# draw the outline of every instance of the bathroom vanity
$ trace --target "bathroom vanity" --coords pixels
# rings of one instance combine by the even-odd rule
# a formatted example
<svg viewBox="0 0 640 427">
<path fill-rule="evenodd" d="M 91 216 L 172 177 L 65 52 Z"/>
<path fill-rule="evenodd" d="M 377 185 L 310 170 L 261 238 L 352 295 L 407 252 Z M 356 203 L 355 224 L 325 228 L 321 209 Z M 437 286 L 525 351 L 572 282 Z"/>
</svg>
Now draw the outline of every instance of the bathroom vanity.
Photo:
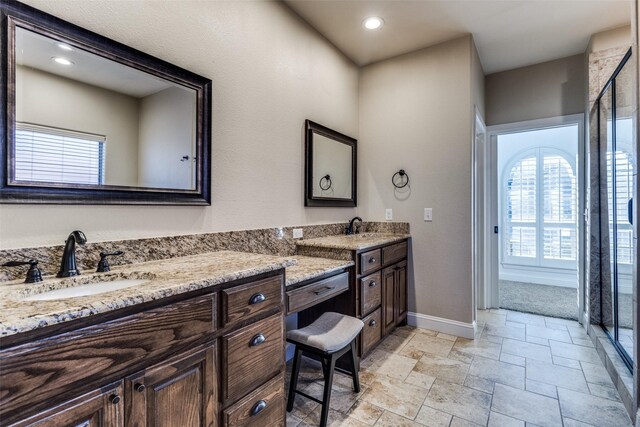
<svg viewBox="0 0 640 427">
<path fill-rule="evenodd" d="M 143 274 L 150 278 L 146 284 L 102 295 L 84 296 L 63 300 L 16 302 L 33 294 L 72 283 L 52 280 L 47 285 L 4 285 L 2 297 L 8 312 L 4 314 L 0 358 L 2 380 L 0 387 L 0 418 L 2 425 L 39 425 L 128 426 L 140 425 L 207 426 L 284 425 L 284 269 L 295 261 L 272 256 L 230 252 L 217 252 L 170 260 L 139 264 L 122 269 L 111 275 L 115 279 Z"/>
<path fill-rule="evenodd" d="M 364 322 L 365 326 L 359 340 L 358 348 L 360 357 L 365 356 L 387 335 L 398 326 L 406 323 L 408 310 L 407 297 L 407 280 L 408 234 L 364 233 L 360 234 L 333 236 L 297 241 L 298 253 L 310 256 L 354 261 L 354 272 L 347 283 L 332 284 L 327 286 L 343 286 L 348 289 L 343 297 L 314 305 L 299 314 L 299 327 L 309 324 L 325 311 L 336 311 L 360 318 Z"/>
</svg>

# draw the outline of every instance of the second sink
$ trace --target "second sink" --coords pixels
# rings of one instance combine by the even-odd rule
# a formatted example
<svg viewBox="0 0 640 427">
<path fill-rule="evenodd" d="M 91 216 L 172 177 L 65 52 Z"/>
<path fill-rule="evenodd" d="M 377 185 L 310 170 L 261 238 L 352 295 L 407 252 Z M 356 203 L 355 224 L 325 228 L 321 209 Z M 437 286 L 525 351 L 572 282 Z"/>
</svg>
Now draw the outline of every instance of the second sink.
<svg viewBox="0 0 640 427">
<path fill-rule="evenodd" d="M 123 279 L 106 281 L 102 281 L 77 285 L 43 292 L 23 297 L 21 300 L 26 301 L 45 301 L 65 299 L 94 295 L 127 288 L 143 284 L 149 282 L 149 279 L 135 278 L 137 279 Z"/>
</svg>

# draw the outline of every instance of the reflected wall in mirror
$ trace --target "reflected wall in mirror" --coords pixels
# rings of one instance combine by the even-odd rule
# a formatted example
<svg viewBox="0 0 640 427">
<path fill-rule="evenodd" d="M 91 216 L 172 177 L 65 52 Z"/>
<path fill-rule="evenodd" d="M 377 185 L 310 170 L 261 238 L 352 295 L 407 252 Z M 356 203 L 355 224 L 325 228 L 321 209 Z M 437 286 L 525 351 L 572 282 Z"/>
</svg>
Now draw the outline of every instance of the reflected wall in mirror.
<svg viewBox="0 0 640 427">
<path fill-rule="evenodd" d="M 209 204 L 210 198 L 210 137 L 211 81 L 207 79 L 18 3 L 2 6 L 2 18 L 9 38 L 3 48 L 3 67 L 6 71 L 7 83 L 3 90 L 7 108 L 3 150 L 2 187 L 0 191 L 0 201 L 35 203 L 86 203 Z"/>
<path fill-rule="evenodd" d="M 305 206 L 353 207 L 357 205 L 356 168 L 357 162 L 357 141 L 352 138 L 309 120 L 306 120 L 305 125 L 306 165 Z"/>
</svg>

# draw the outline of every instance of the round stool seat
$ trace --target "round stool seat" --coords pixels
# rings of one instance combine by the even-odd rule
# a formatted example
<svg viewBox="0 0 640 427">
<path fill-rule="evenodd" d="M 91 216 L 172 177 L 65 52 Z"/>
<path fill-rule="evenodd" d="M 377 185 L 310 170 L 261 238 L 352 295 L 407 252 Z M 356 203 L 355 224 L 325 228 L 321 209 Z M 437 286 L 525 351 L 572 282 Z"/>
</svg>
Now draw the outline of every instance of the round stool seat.
<svg viewBox="0 0 640 427">
<path fill-rule="evenodd" d="M 342 349 L 351 343 L 357 336 L 364 327 L 364 323 L 359 319 L 349 316 L 333 312 L 325 312 L 315 321 L 311 324 L 303 328 L 294 330 L 287 332 L 287 340 L 296 343 L 302 344 L 329 353 Z"/>
</svg>

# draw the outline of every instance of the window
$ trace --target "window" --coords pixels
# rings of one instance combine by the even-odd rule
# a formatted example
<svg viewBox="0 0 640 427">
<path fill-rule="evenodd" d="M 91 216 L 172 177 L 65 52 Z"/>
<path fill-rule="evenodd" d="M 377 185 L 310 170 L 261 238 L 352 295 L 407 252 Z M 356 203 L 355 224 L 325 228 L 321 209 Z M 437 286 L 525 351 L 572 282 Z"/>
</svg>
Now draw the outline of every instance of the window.
<svg viewBox="0 0 640 427">
<path fill-rule="evenodd" d="M 105 156 L 105 147 L 106 137 L 104 136 L 23 123 L 17 123 L 16 130 L 15 157 L 15 181 L 56 183 L 93 184 L 104 184 Z"/>
<path fill-rule="evenodd" d="M 504 174 L 503 191 L 504 199 L 502 216 L 505 230 L 503 241 L 503 261 L 510 263 L 538 266 L 575 268 L 575 262 L 577 258 L 577 182 L 575 170 L 565 155 L 557 150 L 542 148 L 537 148 L 520 155 L 508 165 Z"/>
</svg>

